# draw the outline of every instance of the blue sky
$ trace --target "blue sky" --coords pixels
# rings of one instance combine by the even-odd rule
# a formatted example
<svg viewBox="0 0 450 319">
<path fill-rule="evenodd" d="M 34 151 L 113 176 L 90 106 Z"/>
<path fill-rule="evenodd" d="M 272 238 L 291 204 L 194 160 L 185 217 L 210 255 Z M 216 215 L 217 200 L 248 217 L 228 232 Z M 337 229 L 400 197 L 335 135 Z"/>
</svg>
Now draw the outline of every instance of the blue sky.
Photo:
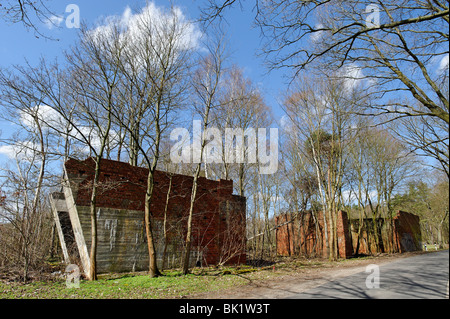
<svg viewBox="0 0 450 319">
<path fill-rule="evenodd" d="M 26 58 L 31 65 L 35 65 L 41 56 L 51 60 L 57 57 L 62 61 L 63 52 L 76 42 L 78 28 L 67 28 L 65 23 L 70 14 L 65 12 L 68 5 L 75 4 L 79 7 L 81 20 L 91 26 L 103 17 L 113 15 L 122 15 L 127 7 L 137 11 L 146 5 L 146 0 L 131 0 L 127 1 L 119 0 L 54 0 L 49 2 L 49 10 L 63 18 L 59 28 L 54 27 L 50 28 L 42 22 L 37 22 L 38 29 L 47 36 L 58 39 L 57 41 L 43 38 L 36 38 L 34 31 L 28 29 L 21 24 L 12 24 L 0 19 L 0 36 L 3 44 L 0 48 L 0 67 L 7 68 L 15 64 L 23 64 Z M 283 85 L 282 72 L 273 72 L 268 74 L 262 63 L 262 59 L 255 56 L 260 45 L 259 30 L 252 28 L 254 17 L 251 5 L 242 11 L 238 7 L 228 12 L 226 18 L 227 24 L 225 24 L 229 39 L 229 50 L 232 54 L 231 61 L 243 68 L 246 76 L 261 88 L 265 96 L 266 102 L 273 110 L 276 119 L 279 120 L 282 114 L 277 101 L 285 86 Z M 181 8 L 184 13 L 191 21 L 199 17 L 199 7 L 203 1 L 189 0 L 154 0 L 155 5 L 169 7 L 171 3 Z"/>
<path fill-rule="evenodd" d="M 66 21 L 70 19 L 71 11 L 66 9 L 73 4 L 79 8 L 81 22 L 93 27 L 106 17 L 114 15 L 121 17 L 127 8 L 131 8 L 134 12 L 138 12 L 148 4 L 146 0 L 55 0 L 48 0 L 48 9 L 60 18 L 59 27 L 52 26 L 36 19 L 35 24 L 40 32 L 51 39 L 43 37 L 37 37 L 35 32 L 31 29 L 27 29 L 22 23 L 11 24 L 0 17 L 0 38 L 2 42 L 0 49 L 0 68 L 9 68 L 14 65 L 23 65 L 27 60 L 32 67 L 37 64 L 42 56 L 52 62 L 56 57 L 61 64 L 64 60 L 64 50 L 70 50 L 71 46 L 75 44 L 78 36 L 79 29 L 67 27 Z M 250 5 L 242 10 L 238 7 L 227 12 L 224 26 L 228 37 L 228 50 L 231 55 L 229 62 L 236 64 L 244 70 L 244 75 L 251 79 L 254 84 L 259 86 L 264 96 L 266 104 L 272 109 L 275 120 L 279 123 L 283 113 L 278 102 L 279 98 L 287 88 L 284 84 L 283 72 L 278 71 L 267 74 L 267 70 L 263 65 L 263 59 L 256 56 L 261 44 L 260 34 L 258 29 L 251 27 L 254 20 L 254 14 Z M 157 6 L 169 8 L 171 3 L 180 8 L 188 20 L 196 20 L 199 16 L 199 6 L 205 1 L 201 0 L 152 0 Z M 0 119 L 0 139 L 9 138 L 17 130 L 11 122 Z M 1 162 L 10 160 L 3 151 L 0 155 Z"/>
<path fill-rule="evenodd" d="M 51 60 L 58 58 L 63 62 L 63 52 L 75 44 L 79 30 L 75 28 L 68 28 L 65 23 L 70 14 L 65 12 L 68 5 L 74 4 L 80 9 L 80 19 L 92 27 L 104 17 L 115 15 L 122 15 L 128 7 L 136 11 L 146 6 L 148 0 L 48 0 L 50 10 L 61 17 L 60 28 L 50 27 L 42 22 L 35 22 L 38 29 L 47 36 L 58 40 L 52 40 L 41 37 L 37 38 L 33 30 L 29 30 L 21 23 L 11 24 L 0 17 L 0 37 L 2 45 L 0 47 L 0 68 L 7 68 L 16 64 L 24 64 L 26 59 L 31 65 L 36 65 L 41 56 Z M 243 68 L 244 74 L 259 86 L 267 104 L 272 110 L 276 120 L 280 123 L 283 113 L 279 104 L 279 99 L 285 92 L 287 88 L 283 76 L 288 70 L 273 71 L 267 74 L 267 70 L 263 65 L 263 59 L 257 56 L 258 49 L 262 47 L 259 30 L 252 27 L 255 15 L 252 9 L 253 1 L 242 1 L 243 10 L 238 6 L 226 12 L 226 30 L 229 40 L 229 50 L 232 54 L 231 61 Z M 152 0 L 158 6 L 168 7 L 172 4 L 180 8 L 188 19 L 193 20 L 199 18 L 199 7 L 207 0 Z M 1 138 L 6 138 L 11 131 L 9 123 L 0 119 Z M 448 65 L 448 54 L 440 61 L 434 61 L 436 69 L 440 70 L 444 64 Z"/>
<path fill-rule="evenodd" d="M 93 26 L 104 17 L 115 15 L 121 16 L 128 7 L 136 11 L 146 6 L 147 0 L 49 0 L 49 9 L 54 13 L 60 16 L 61 21 L 59 28 L 51 27 L 42 22 L 36 22 L 36 26 L 44 35 L 58 40 L 47 39 L 42 37 L 38 38 L 33 30 L 28 29 L 21 23 L 11 24 L 0 17 L 0 37 L 2 45 L 0 47 L 0 68 L 8 68 L 14 65 L 24 64 L 26 60 L 32 65 L 36 65 L 41 57 L 51 60 L 58 58 L 63 61 L 63 53 L 75 44 L 79 30 L 75 28 L 68 28 L 65 23 L 70 14 L 65 12 L 68 5 L 74 4 L 80 9 L 80 19 L 89 26 Z M 283 114 L 278 101 L 287 89 L 286 80 L 283 76 L 288 70 L 273 71 L 268 73 L 263 64 L 263 59 L 256 55 L 261 46 L 260 31 L 252 26 L 255 15 L 252 9 L 253 1 L 242 1 L 243 11 L 238 6 L 227 12 L 225 26 L 229 41 L 229 50 L 232 54 L 231 61 L 239 66 L 244 70 L 244 74 L 259 86 L 268 106 L 272 109 L 275 119 L 280 123 Z M 168 7 L 172 4 L 180 8 L 188 19 L 194 20 L 199 17 L 199 7 L 206 0 L 152 0 L 156 5 Z M 8 138 L 12 130 L 11 124 L 0 119 L 0 138 Z M 441 70 L 443 65 L 448 67 L 448 54 L 440 61 L 434 61 L 436 70 Z M 0 160 L 6 156 L 0 153 Z"/>
</svg>

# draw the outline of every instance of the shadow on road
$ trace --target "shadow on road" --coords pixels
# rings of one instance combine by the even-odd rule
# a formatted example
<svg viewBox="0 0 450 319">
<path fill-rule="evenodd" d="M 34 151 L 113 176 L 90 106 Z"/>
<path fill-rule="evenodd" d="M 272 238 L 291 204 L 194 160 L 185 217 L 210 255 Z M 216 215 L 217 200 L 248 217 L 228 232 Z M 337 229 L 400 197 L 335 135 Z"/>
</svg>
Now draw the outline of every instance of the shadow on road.
<svg viewBox="0 0 450 319">
<path fill-rule="evenodd" d="M 425 254 L 400 260 L 380 266 L 380 283 L 379 288 L 375 288 L 369 289 L 366 285 L 366 280 L 370 273 L 363 272 L 335 280 L 297 295 L 293 298 L 322 299 L 370 299 L 374 298 L 379 299 L 436 299 L 447 298 L 447 288 L 449 277 L 449 250 L 438 252 Z"/>
</svg>

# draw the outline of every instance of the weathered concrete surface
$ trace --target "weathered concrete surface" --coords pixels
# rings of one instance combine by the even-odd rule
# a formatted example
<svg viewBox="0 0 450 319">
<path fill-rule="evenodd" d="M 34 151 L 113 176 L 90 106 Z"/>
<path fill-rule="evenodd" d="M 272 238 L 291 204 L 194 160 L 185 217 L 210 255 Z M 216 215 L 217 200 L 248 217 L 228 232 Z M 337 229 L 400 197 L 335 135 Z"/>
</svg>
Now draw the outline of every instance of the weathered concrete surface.
<svg viewBox="0 0 450 319">
<path fill-rule="evenodd" d="M 140 167 L 134 167 L 126 163 L 102 159 L 101 164 L 96 207 L 98 243 L 97 248 L 97 273 L 112 272 L 148 270 L 148 251 L 144 223 L 145 196 L 147 183 L 148 170 Z M 245 263 L 245 218 L 246 202 L 245 197 L 233 195 L 233 182 L 229 180 L 214 181 L 199 177 L 197 195 L 194 206 L 192 225 L 192 236 L 191 259 L 192 264 L 212 265 L 223 263 Z M 193 180 L 191 176 L 156 171 L 154 178 L 155 183 L 150 209 L 158 262 L 161 268 L 164 259 L 165 267 L 179 267 L 184 248 Z M 58 211 L 66 210 L 69 215 L 81 265 L 85 272 L 89 269 L 89 254 L 91 242 L 90 204 L 95 163 L 91 157 L 83 161 L 69 159 L 65 164 L 65 180 L 64 193 L 53 196 L 54 216 L 58 223 Z M 60 235 L 60 240 L 64 243 L 64 236 Z M 65 201 L 65 206 L 61 205 L 61 201 Z M 164 239 L 164 227 L 167 235 Z"/>
</svg>

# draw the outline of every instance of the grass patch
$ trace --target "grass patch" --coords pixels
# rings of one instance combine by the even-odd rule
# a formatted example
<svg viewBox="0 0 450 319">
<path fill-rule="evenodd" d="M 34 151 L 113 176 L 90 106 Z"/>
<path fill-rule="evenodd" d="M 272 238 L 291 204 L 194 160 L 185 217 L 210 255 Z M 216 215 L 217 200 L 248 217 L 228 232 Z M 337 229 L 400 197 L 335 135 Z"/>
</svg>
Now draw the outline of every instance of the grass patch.
<svg viewBox="0 0 450 319">
<path fill-rule="evenodd" d="M 64 279 L 49 282 L 37 281 L 26 284 L 10 283 L 0 282 L 0 294 L 1 298 L 7 299 L 11 298 L 16 299 L 22 298 L 27 299 L 39 298 L 40 299 L 138 299 L 143 298 L 147 299 L 158 298 L 180 298 L 192 294 L 225 289 L 233 286 L 245 284 L 247 282 L 244 278 L 231 274 L 214 271 L 184 275 L 177 271 L 165 272 L 162 277 L 151 278 L 147 275 L 142 273 L 138 274 L 127 274 L 119 276 L 115 275 L 109 276 L 101 276 L 96 282 L 81 280 L 79 288 L 67 288 L 66 283 Z"/>
<path fill-rule="evenodd" d="M 323 262 L 299 260 L 291 260 L 287 262 L 282 261 L 272 265 L 259 267 L 244 265 L 234 267 L 208 268 L 194 268 L 191 274 L 185 275 L 179 270 L 168 270 L 163 272 L 163 276 L 151 278 L 145 273 L 107 274 L 99 275 L 98 281 L 81 280 L 79 288 L 67 288 L 65 279 L 46 281 L 35 281 L 26 284 L 14 282 L 0 282 L 0 298 L 5 299 L 125 299 L 181 298 L 193 294 L 218 291 L 229 288 L 247 284 L 253 280 L 265 279 L 278 276 L 300 268 L 323 266 Z"/>
<path fill-rule="evenodd" d="M 99 280 L 93 282 L 84 280 L 80 281 L 80 288 L 67 288 L 65 279 L 46 281 L 35 281 L 25 284 L 14 282 L 0 281 L 0 298 L 5 299 L 96 299 L 158 299 L 181 298 L 191 295 L 218 291 L 241 286 L 253 281 L 265 280 L 270 278 L 274 279 L 279 276 L 288 275 L 310 269 L 330 268 L 338 266 L 349 266 L 355 262 L 377 258 L 368 256 L 349 259 L 343 259 L 331 262 L 325 259 L 311 259 L 290 257 L 280 258 L 273 262 L 264 266 L 244 265 L 234 267 L 208 268 L 194 268 L 191 274 L 183 275 L 181 270 L 165 270 L 162 277 L 151 278 L 144 272 L 138 273 L 104 274 L 99 276 Z"/>
</svg>

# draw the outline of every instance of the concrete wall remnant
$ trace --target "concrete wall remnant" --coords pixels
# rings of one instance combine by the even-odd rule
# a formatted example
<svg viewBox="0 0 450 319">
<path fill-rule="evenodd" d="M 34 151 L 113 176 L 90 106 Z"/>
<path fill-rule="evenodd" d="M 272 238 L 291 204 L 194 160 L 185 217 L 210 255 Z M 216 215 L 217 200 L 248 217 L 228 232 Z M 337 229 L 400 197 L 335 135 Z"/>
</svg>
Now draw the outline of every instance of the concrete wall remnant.
<svg viewBox="0 0 450 319">
<path fill-rule="evenodd" d="M 127 163 L 101 159 L 99 187 L 96 206 L 98 242 L 97 251 L 97 269 L 98 273 L 148 270 L 148 252 L 144 222 L 145 196 L 148 172 L 146 168 L 132 166 Z M 245 263 L 245 227 L 246 201 L 245 197 L 233 195 L 233 182 L 229 180 L 213 181 L 200 176 L 198 183 L 198 189 L 194 207 L 192 230 L 191 266 L 200 265 L 234 264 Z M 89 254 L 91 241 L 90 202 L 95 163 L 91 157 L 83 161 L 69 159 L 64 166 L 64 183 L 63 192 L 51 194 L 53 213 L 66 263 L 74 263 L 78 260 L 86 274 L 89 268 Z M 158 266 L 167 268 L 180 267 L 183 254 L 193 177 L 159 171 L 155 171 L 155 186 L 151 206 L 151 211 Z M 67 248 L 68 242 L 66 233 L 71 233 L 76 243 L 76 255 Z M 63 231 L 61 215 L 65 215 L 70 217 L 70 230 Z"/>
</svg>

